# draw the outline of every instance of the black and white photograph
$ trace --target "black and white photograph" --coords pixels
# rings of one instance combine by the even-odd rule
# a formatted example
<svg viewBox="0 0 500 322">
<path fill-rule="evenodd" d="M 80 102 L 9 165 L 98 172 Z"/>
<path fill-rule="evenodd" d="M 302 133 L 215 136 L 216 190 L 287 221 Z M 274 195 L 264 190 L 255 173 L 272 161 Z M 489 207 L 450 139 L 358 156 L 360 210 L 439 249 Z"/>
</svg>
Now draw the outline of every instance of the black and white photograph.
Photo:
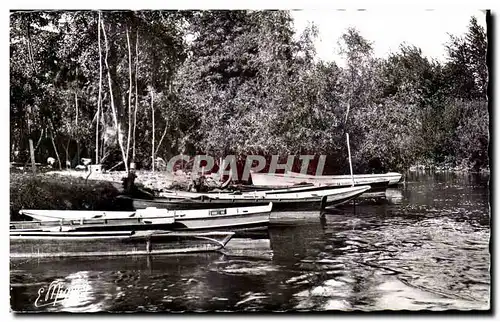
<svg viewBox="0 0 500 322">
<path fill-rule="evenodd" d="M 9 310 L 18 316 L 33 313 L 199 313 L 400 312 L 491 311 L 491 197 L 492 127 L 491 10 L 453 7 L 446 9 L 277 9 L 9 10 L 9 166 Z"/>
</svg>

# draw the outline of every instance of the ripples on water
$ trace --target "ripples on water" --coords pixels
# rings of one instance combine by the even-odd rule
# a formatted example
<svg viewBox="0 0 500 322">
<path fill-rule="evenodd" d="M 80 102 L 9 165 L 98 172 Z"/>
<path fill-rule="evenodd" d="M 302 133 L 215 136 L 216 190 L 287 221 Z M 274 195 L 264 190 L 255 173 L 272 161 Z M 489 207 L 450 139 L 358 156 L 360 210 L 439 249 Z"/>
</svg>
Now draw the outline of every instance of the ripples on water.
<svg viewBox="0 0 500 322">
<path fill-rule="evenodd" d="M 14 311 L 218 311 L 359 310 L 409 309 L 413 310 L 488 309 L 490 304 L 490 258 L 489 249 L 490 229 L 488 177 L 441 174 L 418 176 L 414 174 L 407 179 L 406 185 L 388 191 L 388 200 L 357 201 L 356 206 L 346 205 L 331 211 L 320 219 L 318 213 L 293 213 L 293 219 L 271 228 L 263 238 L 269 238 L 273 255 L 271 259 L 265 256 L 258 256 L 260 249 L 255 249 L 249 257 L 239 257 L 217 253 L 174 256 L 86 259 L 38 260 L 17 260 L 11 262 L 11 306 Z M 90 288 L 89 292 L 77 301 L 69 301 L 41 308 L 34 307 L 38 290 L 49 285 L 55 279 L 69 285 L 78 280 L 87 282 Z M 271 249 L 262 249 L 262 254 L 268 254 Z"/>
</svg>

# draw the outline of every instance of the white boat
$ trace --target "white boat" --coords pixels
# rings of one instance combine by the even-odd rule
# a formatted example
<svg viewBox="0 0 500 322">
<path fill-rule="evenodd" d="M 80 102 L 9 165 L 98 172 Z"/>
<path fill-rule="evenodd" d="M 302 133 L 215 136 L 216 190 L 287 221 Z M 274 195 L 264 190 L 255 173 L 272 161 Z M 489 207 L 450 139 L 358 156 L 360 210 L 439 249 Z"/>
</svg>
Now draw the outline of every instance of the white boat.
<svg viewBox="0 0 500 322">
<path fill-rule="evenodd" d="M 76 221 L 79 220 L 101 220 L 124 219 L 136 219 L 140 218 L 145 219 L 160 219 L 164 220 L 168 223 L 174 223 L 174 216 L 166 209 L 140 209 L 132 211 L 109 211 L 87 210 L 46 210 L 22 209 L 18 213 L 24 215 L 31 217 L 36 220 L 45 222 L 49 221 L 70 220 Z"/>
<path fill-rule="evenodd" d="M 348 175 L 334 176 L 314 176 L 291 172 L 284 174 L 257 173 L 251 172 L 252 182 L 253 186 L 264 186 L 287 187 L 302 184 L 312 184 L 316 186 L 351 186 L 353 183 L 352 177 Z M 389 174 L 375 175 L 354 175 L 354 181 L 354 185 L 368 185 L 388 181 L 388 185 L 393 185 L 397 183 L 401 180 L 402 175 L 397 173 L 387 173 Z"/>
<path fill-rule="evenodd" d="M 73 210 L 21 210 L 20 213 L 29 216 L 38 221 L 47 224 L 51 223 L 54 227 L 61 226 L 70 226 L 79 225 L 83 228 L 101 228 L 110 229 L 110 227 L 126 226 L 131 227 L 152 229 L 149 227 L 169 226 L 175 229 L 187 229 L 192 230 L 221 228 L 224 227 L 249 227 L 266 226 L 269 222 L 269 217 L 273 206 L 272 202 L 265 205 L 260 205 L 248 207 L 221 208 L 189 210 L 172 210 L 164 208 L 149 207 L 132 211 L 95 211 Z M 59 220 L 63 222 L 62 224 L 58 224 Z M 70 223 L 64 223 L 65 220 Z M 21 224 L 17 222 L 18 227 Z"/>
<path fill-rule="evenodd" d="M 400 182 L 402 178 L 402 174 L 395 172 L 387 172 L 389 173 L 377 174 L 357 174 L 353 175 L 355 182 L 357 181 L 363 184 L 368 184 L 374 180 L 385 180 L 389 181 L 389 186 L 394 185 Z M 352 182 L 352 178 L 351 175 L 327 175 L 317 176 L 298 173 L 297 172 L 287 171 L 287 173 L 297 178 L 317 179 L 324 180 L 348 180 Z"/>
</svg>

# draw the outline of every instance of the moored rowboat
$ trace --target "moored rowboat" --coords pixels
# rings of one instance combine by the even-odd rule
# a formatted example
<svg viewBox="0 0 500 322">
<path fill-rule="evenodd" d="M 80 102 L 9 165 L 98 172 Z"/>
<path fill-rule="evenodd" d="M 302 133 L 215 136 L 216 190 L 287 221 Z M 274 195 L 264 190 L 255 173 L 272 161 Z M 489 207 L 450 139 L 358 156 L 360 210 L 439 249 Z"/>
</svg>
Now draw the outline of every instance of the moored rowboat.
<svg viewBox="0 0 500 322">
<path fill-rule="evenodd" d="M 88 210 L 45 210 L 23 209 L 18 213 L 31 217 L 36 220 L 41 221 L 73 220 L 89 220 L 91 219 L 97 222 L 99 220 L 110 220 L 125 219 L 136 220 L 143 219 L 141 220 L 154 219 L 164 219 L 168 223 L 173 223 L 175 219 L 175 214 L 171 213 L 166 209 L 140 209 L 132 211 L 110 211 Z"/>
<path fill-rule="evenodd" d="M 316 176 L 308 175 L 292 172 L 288 172 L 284 174 L 257 173 L 251 172 L 253 186 L 263 186 L 286 187 L 298 185 L 312 184 L 316 186 L 322 186 L 339 187 L 352 186 L 353 182 L 352 177 L 347 175 L 337 176 Z M 373 175 L 354 175 L 354 185 L 356 186 L 373 184 L 388 181 L 388 185 L 393 185 L 398 183 L 401 179 L 402 175 L 397 173 L 387 173 L 389 174 Z"/>
<path fill-rule="evenodd" d="M 234 234 L 233 232 L 183 232 L 161 231 L 142 231 L 138 232 L 132 231 L 100 232 L 58 232 L 34 231 L 30 232 L 11 230 L 10 235 L 10 258 L 35 258 L 81 256 L 119 256 L 142 255 L 152 255 L 182 253 L 217 251 L 224 247 Z"/>
<path fill-rule="evenodd" d="M 291 175 L 297 178 L 318 179 L 323 180 L 331 180 L 335 182 L 343 181 L 348 179 L 351 183 L 353 176 L 355 183 L 364 184 L 369 184 L 378 180 L 388 181 L 388 185 L 391 186 L 398 184 L 402 178 L 402 174 L 394 172 L 390 172 L 381 174 L 356 174 L 352 176 L 350 175 L 326 175 L 318 176 L 303 174 L 295 172 L 288 171 L 287 174 Z"/>
<path fill-rule="evenodd" d="M 248 205 L 257 205 L 273 202 L 273 210 L 296 209 L 320 209 L 337 205 L 355 198 L 370 189 L 370 185 L 343 188 L 327 189 L 323 189 L 315 191 L 303 191 L 276 193 L 272 192 L 264 193 L 263 192 L 234 194 L 230 193 L 208 193 L 204 194 L 187 192 L 177 192 L 161 193 L 159 198 L 150 200 L 146 199 L 132 199 L 134 207 L 137 209 L 149 207 L 166 208 L 170 209 L 177 208 L 208 208 L 216 205 L 220 207 L 230 207 Z"/>
<path fill-rule="evenodd" d="M 61 210 L 21 210 L 20 213 L 31 217 L 40 222 L 50 225 L 55 226 L 64 224 L 67 226 L 76 227 L 80 230 L 99 229 L 107 230 L 126 227 L 128 229 L 164 229 L 187 230 L 214 229 L 233 227 L 231 228 L 239 228 L 262 227 L 269 225 L 269 217 L 274 204 L 268 202 L 267 204 L 248 207 L 239 207 L 190 210 L 170 210 L 165 208 L 143 207 L 133 211 L 124 212 L 104 211 L 83 211 Z M 17 222 L 17 227 L 27 229 L 26 224 L 22 227 L 22 222 Z M 62 224 L 57 223 L 63 220 Z M 70 221 L 65 224 L 64 221 Z"/>
<path fill-rule="evenodd" d="M 304 184 L 298 185 L 277 187 L 273 186 L 269 187 L 265 186 L 255 186 L 251 185 L 243 186 L 239 186 L 245 191 L 239 192 L 234 192 L 234 194 L 238 193 L 240 194 L 245 193 L 264 194 L 262 195 L 285 193 L 292 192 L 296 192 L 315 191 L 328 189 L 335 188 L 345 188 L 352 187 L 352 179 L 349 184 L 341 185 L 324 185 Z M 388 187 L 390 181 L 381 179 L 379 180 L 375 180 L 370 184 L 371 188 L 368 192 L 384 192 Z M 361 184 L 355 184 L 355 186 L 361 186 Z"/>
</svg>

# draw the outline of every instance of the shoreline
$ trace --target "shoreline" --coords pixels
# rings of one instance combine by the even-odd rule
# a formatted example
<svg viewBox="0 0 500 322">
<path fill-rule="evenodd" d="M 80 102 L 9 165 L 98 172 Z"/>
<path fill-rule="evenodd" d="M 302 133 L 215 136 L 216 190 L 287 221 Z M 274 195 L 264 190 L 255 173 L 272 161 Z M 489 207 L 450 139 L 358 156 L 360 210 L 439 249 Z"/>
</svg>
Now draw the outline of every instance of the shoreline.
<svg viewBox="0 0 500 322">
<path fill-rule="evenodd" d="M 460 167 L 443 166 L 433 165 L 428 166 L 420 165 L 415 165 L 408 168 L 405 172 L 409 172 L 413 173 L 420 172 L 428 172 L 445 173 L 449 173 L 472 174 L 491 174 L 491 168 L 484 169 L 474 170 L 472 168 Z"/>
</svg>

